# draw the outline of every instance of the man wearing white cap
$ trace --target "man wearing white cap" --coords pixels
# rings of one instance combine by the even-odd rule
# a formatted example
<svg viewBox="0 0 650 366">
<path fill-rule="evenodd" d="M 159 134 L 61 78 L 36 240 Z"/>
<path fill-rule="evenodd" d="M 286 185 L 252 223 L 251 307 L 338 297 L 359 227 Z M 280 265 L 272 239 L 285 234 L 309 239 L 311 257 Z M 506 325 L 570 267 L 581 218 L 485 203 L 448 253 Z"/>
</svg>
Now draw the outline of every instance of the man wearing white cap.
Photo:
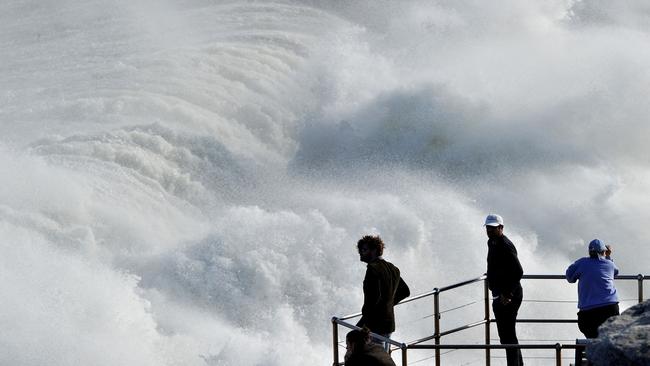
<svg viewBox="0 0 650 366">
<path fill-rule="evenodd" d="M 514 245 L 503 233 L 503 220 L 501 216 L 495 214 L 491 214 L 486 217 L 485 226 L 488 239 L 487 274 L 488 284 L 494 299 L 492 304 L 501 344 L 518 344 L 516 333 L 516 317 L 523 298 L 523 292 L 520 282 L 523 275 L 523 270 L 517 256 L 517 251 Z M 507 366 L 523 366 L 523 359 L 519 349 L 511 348 L 506 349 Z"/>
<path fill-rule="evenodd" d="M 616 289 L 614 285 L 614 276 L 618 274 L 618 269 L 606 253 L 611 253 L 611 247 L 606 246 L 600 239 L 594 239 L 589 244 L 589 257 L 580 258 L 566 269 L 566 280 L 571 283 L 578 281 L 578 309 L 578 326 L 581 332 L 588 338 L 598 338 L 598 327 L 610 317 L 615 315 L 619 315 L 618 298 Z"/>
</svg>

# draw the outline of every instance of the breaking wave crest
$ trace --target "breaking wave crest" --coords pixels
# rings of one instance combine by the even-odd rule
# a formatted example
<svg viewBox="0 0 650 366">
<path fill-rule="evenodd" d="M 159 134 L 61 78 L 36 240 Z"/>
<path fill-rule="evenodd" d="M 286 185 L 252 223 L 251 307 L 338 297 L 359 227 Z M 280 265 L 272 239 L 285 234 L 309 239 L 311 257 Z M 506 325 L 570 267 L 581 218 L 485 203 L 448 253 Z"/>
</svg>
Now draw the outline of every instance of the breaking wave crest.
<svg viewBox="0 0 650 366">
<path fill-rule="evenodd" d="M 624 273 L 647 273 L 648 251 L 637 250 L 648 236 L 650 168 L 647 161 L 650 111 L 643 96 L 649 93 L 648 9 L 641 1 L 624 7 L 593 1 L 537 3 L 505 0 L 502 4 L 461 1 L 450 4 L 424 2 L 208 1 L 18 1 L 8 4 L 0 15 L 0 196 L 0 278 L 1 364 L 32 365 L 295 365 L 331 363 L 330 316 L 359 310 L 364 267 L 357 260 L 354 243 L 365 233 L 380 233 L 387 243 L 386 257 L 400 267 L 414 294 L 481 274 L 485 267 L 485 237 L 480 223 L 487 212 L 502 213 L 527 273 L 560 273 L 594 236 L 614 244 L 617 263 Z M 398 339 L 413 339 L 431 331 L 411 310 L 398 311 Z M 574 338 L 574 328 L 560 335 Z M 557 292 L 573 297 L 572 289 Z M 526 288 L 533 297 L 540 289 Z"/>
</svg>

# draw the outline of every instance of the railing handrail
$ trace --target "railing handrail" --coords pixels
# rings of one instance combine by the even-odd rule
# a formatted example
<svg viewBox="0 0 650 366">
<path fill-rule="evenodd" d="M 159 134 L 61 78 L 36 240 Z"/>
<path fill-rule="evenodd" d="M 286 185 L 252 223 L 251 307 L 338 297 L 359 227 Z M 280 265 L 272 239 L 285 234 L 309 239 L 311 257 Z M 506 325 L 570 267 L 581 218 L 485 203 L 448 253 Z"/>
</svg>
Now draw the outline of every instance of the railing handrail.
<svg viewBox="0 0 650 366">
<path fill-rule="evenodd" d="M 584 344 L 541 343 L 537 344 L 498 345 L 489 343 L 489 324 L 496 321 L 489 318 L 489 294 L 486 281 L 484 285 L 485 319 L 471 323 L 449 330 L 443 331 L 439 330 L 439 320 L 442 313 L 438 307 L 439 295 L 443 292 L 474 283 L 487 280 L 485 273 L 479 277 L 463 281 L 447 286 L 439 288 L 404 299 L 396 306 L 434 295 L 434 326 L 435 330 L 433 335 L 407 343 L 400 342 L 371 332 L 373 338 L 386 342 L 402 350 L 402 366 L 407 366 L 407 349 L 428 349 L 436 351 L 436 365 L 440 365 L 440 349 L 484 349 L 486 353 L 486 365 L 490 365 L 490 349 L 498 349 L 516 348 L 523 349 L 555 349 L 557 366 L 561 364 L 561 350 L 584 348 Z M 486 344 L 440 344 L 440 337 L 481 325 L 486 325 Z M 338 361 L 338 325 L 353 329 L 362 329 L 355 325 L 349 324 L 346 320 L 360 316 L 362 312 L 358 312 L 341 317 L 335 317 L 331 319 L 333 326 L 334 365 L 341 365 Z M 637 274 L 637 275 L 616 275 L 614 280 L 638 280 L 638 302 L 643 302 L 643 281 L 650 279 L 650 275 Z M 576 323 L 578 319 L 517 319 L 517 323 Z M 566 275 L 546 275 L 524 274 L 522 279 L 566 279 Z M 420 344 L 430 340 L 435 340 L 435 344 Z"/>
<path fill-rule="evenodd" d="M 433 290 L 409 297 L 403 300 L 394 306 L 397 306 L 423 298 L 428 297 L 433 295 L 470 284 L 482 281 L 487 279 L 487 275 L 483 274 L 482 276 L 440 288 L 434 288 Z M 540 275 L 524 274 L 521 279 L 566 279 L 566 275 L 548 275 L 542 274 Z M 646 280 L 650 279 L 650 275 L 636 274 L 638 275 L 618 275 L 613 278 L 616 280 L 637 280 L 641 279 Z M 341 320 L 345 320 L 360 316 L 363 314 L 360 312 L 353 313 L 343 316 L 337 318 Z"/>
<path fill-rule="evenodd" d="M 566 279 L 566 275 L 538 275 L 524 274 L 521 279 Z M 614 276 L 614 280 L 636 280 L 643 279 L 645 280 L 650 279 L 650 275 L 637 274 L 635 275 L 618 275 Z"/>
<path fill-rule="evenodd" d="M 371 337 L 375 338 L 384 342 L 386 342 L 401 348 L 404 344 L 391 339 L 386 337 L 382 335 L 371 332 L 370 333 Z M 345 322 L 341 319 L 339 318 L 333 317 L 331 322 L 338 324 L 354 330 L 360 330 L 363 329 L 359 327 Z"/>
<path fill-rule="evenodd" d="M 436 345 L 432 344 L 423 345 L 421 344 L 408 346 L 409 349 L 506 349 L 510 348 L 527 349 L 554 349 L 559 347 L 566 349 L 573 349 L 582 347 L 584 345 L 570 343 L 566 344 L 556 342 L 556 343 L 523 344 L 440 344 Z"/>
</svg>

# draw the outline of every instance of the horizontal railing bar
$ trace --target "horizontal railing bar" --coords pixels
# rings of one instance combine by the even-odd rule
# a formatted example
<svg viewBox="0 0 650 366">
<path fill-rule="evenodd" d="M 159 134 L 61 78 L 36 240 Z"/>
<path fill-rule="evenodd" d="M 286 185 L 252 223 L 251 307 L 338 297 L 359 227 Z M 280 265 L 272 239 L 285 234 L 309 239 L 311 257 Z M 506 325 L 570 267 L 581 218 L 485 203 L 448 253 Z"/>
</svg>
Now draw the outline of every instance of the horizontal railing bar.
<svg viewBox="0 0 650 366">
<path fill-rule="evenodd" d="M 515 320 L 519 323 L 577 323 L 577 319 L 517 319 Z"/>
<path fill-rule="evenodd" d="M 440 333 L 440 337 L 444 336 L 463 330 L 472 328 L 477 326 L 486 324 L 488 320 L 482 320 L 477 322 L 468 324 L 457 328 L 446 331 Z"/>
<path fill-rule="evenodd" d="M 436 291 L 442 292 L 450 290 L 459 287 L 469 284 L 482 281 L 486 279 L 487 277 L 485 274 L 481 276 L 480 277 L 468 280 L 458 283 L 440 288 Z M 434 293 L 436 290 L 434 288 Z"/>
<path fill-rule="evenodd" d="M 430 336 L 428 336 L 421 339 L 415 340 L 409 343 L 409 345 L 414 345 L 428 341 L 436 338 L 435 334 Z"/>
<path fill-rule="evenodd" d="M 482 275 L 482 276 L 459 283 L 430 291 L 407 298 L 401 301 L 397 304 L 395 306 L 401 305 L 410 302 L 423 298 L 428 297 L 440 292 L 449 290 L 454 288 L 481 281 L 485 280 L 487 277 L 486 275 Z M 357 317 L 362 315 L 361 311 L 340 317 L 337 318 L 341 320 L 346 320 Z"/>
<path fill-rule="evenodd" d="M 436 290 L 434 290 L 424 293 L 411 297 L 405 299 L 401 301 L 397 304 L 395 305 L 400 305 L 406 303 L 426 297 L 434 295 L 436 292 Z"/>
<path fill-rule="evenodd" d="M 525 319 L 516 319 L 516 322 L 527 323 L 577 323 L 577 319 L 527 319 L 523 318 Z M 493 318 L 489 320 L 492 323 L 496 323 L 496 319 Z"/>
<path fill-rule="evenodd" d="M 346 320 L 357 317 L 362 315 L 362 313 L 360 312 L 352 314 L 351 314 L 340 317 L 337 318 L 340 320 Z"/>
<path fill-rule="evenodd" d="M 485 274 L 480 277 L 468 280 L 462 282 L 436 289 L 414 296 L 405 299 L 400 302 L 396 306 L 434 295 L 434 294 L 446 291 L 469 284 L 485 280 L 487 277 Z M 566 279 L 566 275 L 540 275 L 524 274 L 522 278 L 525 279 Z M 623 275 L 615 276 L 615 279 L 620 280 L 650 280 L 650 275 L 644 275 L 640 274 L 638 275 Z M 360 312 L 355 313 L 339 317 L 340 320 L 345 320 L 360 316 L 363 314 Z"/>
<path fill-rule="evenodd" d="M 566 275 L 535 275 L 525 274 L 521 277 L 524 279 L 566 279 Z M 614 277 L 614 279 L 621 280 L 637 280 L 641 279 L 646 280 L 650 279 L 650 275 L 644 275 L 640 274 L 638 275 L 618 275 Z"/>
<path fill-rule="evenodd" d="M 561 349 L 570 349 L 583 348 L 585 345 L 567 344 L 561 344 L 556 344 L 482 344 L 476 344 L 472 345 L 466 344 L 448 344 L 430 345 L 432 344 L 424 345 L 420 344 L 407 346 L 408 349 L 480 349 L 506 349 L 510 348 L 529 349 L 557 349 L 558 347 Z"/>
<path fill-rule="evenodd" d="M 370 333 L 371 337 L 381 341 L 389 343 L 396 346 L 400 348 L 403 346 L 403 343 L 398 342 L 391 339 L 375 333 L 371 332 Z M 340 319 L 335 317 L 331 320 L 339 325 L 355 330 L 361 330 L 362 328 L 343 321 Z"/>
<path fill-rule="evenodd" d="M 559 358 L 552 356 L 528 356 L 527 354 L 526 359 L 546 360 L 556 360 Z M 507 356 L 493 356 L 490 358 L 497 359 L 502 359 L 507 360 Z M 561 357 L 562 360 L 573 360 L 576 358 L 572 357 Z"/>
<path fill-rule="evenodd" d="M 640 280 L 638 279 L 646 280 L 650 279 L 650 276 L 646 275 L 638 274 L 640 275 L 619 275 L 614 277 L 615 279 L 634 280 Z"/>
<path fill-rule="evenodd" d="M 543 275 L 535 275 L 525 274 L 521 277 L 524 279 L 566 279 L 566 276 L 564 275 L 547 275 L 541 274 Z"/>
<path fill-rule="evenodd" d="M 451 330 L 440 333 L 440 337 L 460 331 L 481 325 L 485 324 L 487 322 L 486 320 L 482 320 L 475 323 L 470 324 Z M 409 342 L 408 345 L 414 345 L 431 340 L 436 338 L 436 336 L 435 335 L 431 335 L 420 339 Z"/>
<path fill-rule="evenodd" d="M 537 303 L 576 303 L 579 301 L 575 300 L 545 300 L 527 299 L 523 299 L 522 302 Z"/>
<path fill-rule="evenodd" d="M 552 341 L 557 343 L 558 342 L 572 342 L 576 339 L 532 339 L 518 338 L 519 343 L 528 342 L 530 343 L 535 342 L 550 342 Z M 499 341 L 499 339 L 491 339 L 495 341 Z"/>
<path fill-rule="evenodd" d="M 431 296 L 441 291 L 439 290 L 441 289 L 434 289 L 434 290 L 420 294 L 410 297 L 407 298 L 401 301 L 397 304 L 395 306 L 401 305 L 410 302 L 423 298 Z M 344 320 L 350 319 L 356 317 L 360 316 L 363 314 L 360 312 L 356 312 L 358 313 L 355 313 L 339 317 L 339 319 Z M 467 283 L 471 283 L 477 280 L 471 280 Z M 479 278 L 478 281 L 482 280 L 484 278 Z M 486 276 L 481 276 L 484 277 Z"/>
<path fill-rule="evenodd" d="M 478 299 L 477 301 L 473 301 L 468 303 L 451 308 L 440 311 L 440 314 L 442 314 L 456 310 L 469 306 L 476 304 L 480 302 Z"/>
</svg>

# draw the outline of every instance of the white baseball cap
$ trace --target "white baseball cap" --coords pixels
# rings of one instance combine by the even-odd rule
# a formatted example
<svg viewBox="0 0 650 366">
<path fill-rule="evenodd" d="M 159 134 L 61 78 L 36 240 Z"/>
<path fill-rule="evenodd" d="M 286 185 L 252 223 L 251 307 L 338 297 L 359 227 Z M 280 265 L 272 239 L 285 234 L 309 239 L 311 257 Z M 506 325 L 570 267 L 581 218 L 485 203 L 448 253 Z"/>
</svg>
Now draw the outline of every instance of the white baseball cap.
<svg viewBox="0 0 650 366">
<path fill-rule="evenodd" d="M 498 226 L 503 225 L 503 218 L 499 215 L 494 214 L 490 214 L 486 217 L 485 222 L 486 223 L 482 226 Z"/>
</svg>

